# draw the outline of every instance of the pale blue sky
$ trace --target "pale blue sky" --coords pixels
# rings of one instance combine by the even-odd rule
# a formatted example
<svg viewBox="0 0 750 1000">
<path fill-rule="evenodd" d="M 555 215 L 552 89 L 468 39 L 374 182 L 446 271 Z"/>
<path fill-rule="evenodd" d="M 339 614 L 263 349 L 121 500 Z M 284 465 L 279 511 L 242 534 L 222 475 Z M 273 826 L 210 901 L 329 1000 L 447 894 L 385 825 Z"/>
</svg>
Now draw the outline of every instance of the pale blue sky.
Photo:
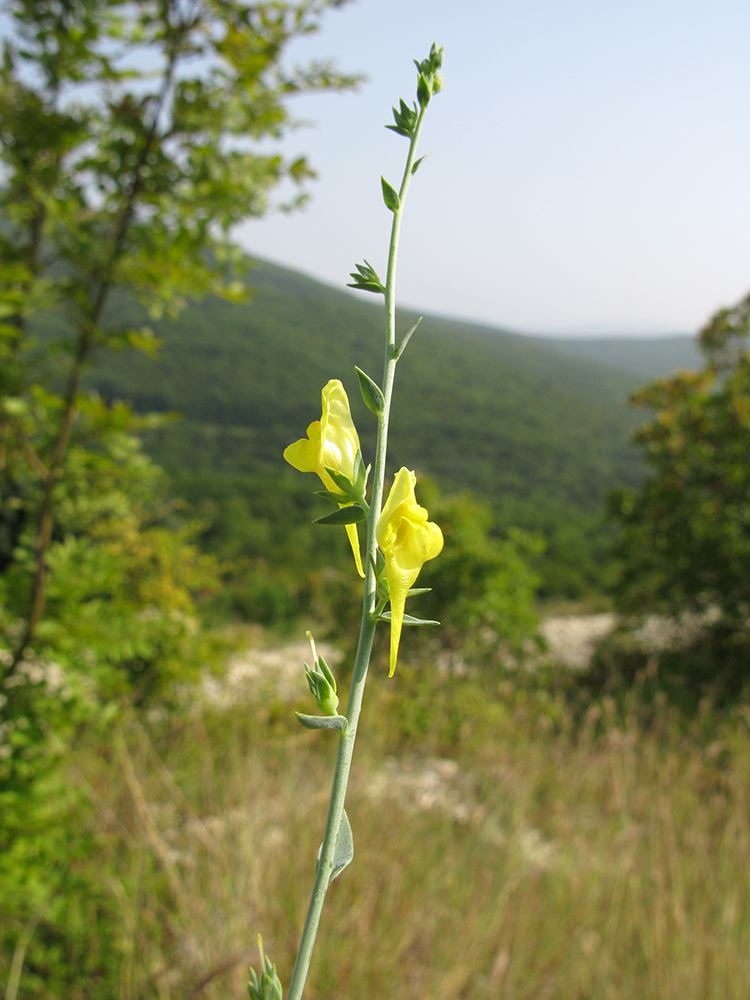
<svg viewBox="0 0 750 1000">
<path fill-rule="evenodd" d="M 425 57 L 433 40 L 446 47 L 445 88 L 430 107 L 420 151 L 433 151 L 412 184 L 403 231 L 398 290 L 400 304 L 531 332 L 671 332 L 696 330 L 718 306 L 732 303 L 750 290 L 750 4 L 741 0 L 467 0 L 358 0 L 326 15 L 321 33 L 295 44 L 295 59 L 333 57 L 341 69 L 365 73 L 369 79 L 356 94 L 316 95 L 299 99 L 292 109 L 316 127 L 295 133 L 284 145 L 290 154 L 307 153 L 320 174 L 305 212 L 248 223 L 237 234 L 249 252 L 291 266 L 342 288 L 363 256 L 384 272 L 389 216 L 380 200 L 380 173 L 397 185 L 407 141 L 382 128 L 399 96 L 412 101 L 416 74 L 411 59 Z"/>
</svg>

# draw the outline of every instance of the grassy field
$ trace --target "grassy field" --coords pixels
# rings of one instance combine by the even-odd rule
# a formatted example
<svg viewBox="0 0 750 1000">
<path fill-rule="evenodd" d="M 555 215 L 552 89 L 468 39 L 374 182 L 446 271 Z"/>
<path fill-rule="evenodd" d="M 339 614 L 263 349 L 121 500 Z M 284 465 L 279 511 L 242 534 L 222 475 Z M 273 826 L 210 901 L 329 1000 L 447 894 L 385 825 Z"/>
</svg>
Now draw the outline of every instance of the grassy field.
<svg viewBox="0 0 750 1000">
<path fill-rule="evenodd" d="M 306 995 L 312 1000 L 556 1000 L 706 1000 L 750 996 L 750 709 L 736 708 L 720 717 L 707 704 L 689 721 L 663 701 L 644 705 L 635 697 L 589 699 L 538 683 L 439 677 L 429 668 L 402 667 L 390 683 L 377 665 L 370 679 L 348 809 L 356 839 L 354 862 L 331 887 Z M 246 997 L 247 963 L 255 961 L 257 932 L 287 984 L 304 916 L 325 815 L 335 736 L 299 730 L 290 706 L 267 695 L 225 711 L 191 698 L 186 710 L 164 719 L 123 721 L 104 744 L 80 744 L 70 762 L 71 778 L 85 786 L 94 805 L 98 848 L 76 867 L 90 865 L 108 901 L 109 926 L 91 928 L 90 949 L 101 949 L 101 967 L 113 970 L 108 995 L 119 1000 Z M 103 995 L 83 979 L 65 1000 Z M 34 937 L 25 960 L 33 970 Z"/>
</svg>

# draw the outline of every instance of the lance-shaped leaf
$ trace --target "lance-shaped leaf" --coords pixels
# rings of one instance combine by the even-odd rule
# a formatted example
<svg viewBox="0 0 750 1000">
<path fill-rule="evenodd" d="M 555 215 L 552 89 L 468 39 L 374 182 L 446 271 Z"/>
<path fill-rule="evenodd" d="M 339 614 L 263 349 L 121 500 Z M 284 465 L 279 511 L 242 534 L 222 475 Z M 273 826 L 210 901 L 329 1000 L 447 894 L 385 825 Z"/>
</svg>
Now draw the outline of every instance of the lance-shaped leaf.
<svg viewBox="0 0 750 1000">
<path fill-rule="evenodd" d="M 356 476 L 356 459 L 355 457 L 354 467 L 350 476 L 338 470 L 331 466 L 326 466 L 325 471 L 333 482 L 334 485 L 339 488 L 344 495 L 351 495 L 353 490 Z"/>
<path fill-rule="evenodd" d="M 415 324 L 410 328 L 404 336 L 399 347 L 396 351 L 395 356 L 396 360 L 399 360 L 412 336 L 422 321 L 422 317 L 419 317 Z"/>
<path fill-rule="evenodd" d="M 420 619 L 404 613 L 402 617 L 402 622 L 404 625 L 423 626 L 437 626 L 441 624 L 440 621 Z M 393 619 L 390 611 L 386 611 L 374 617 L 376 621 L 385 621 L 389 622 Z"/>
<path fill-rule="evenodd" d="M 386 206 L 390 211 L 395 213 L 399 211 L 400 207 L 400 199 L 396 190 L 381 176 L 381 182 L 384 201 Z"/>
<path fill-rule="evenodd" d="M 417 92 L 418 101 L 423 108 L 428 104 L 432 94 L 432 89 L 429 81 L 421 72 L 418 79 Z"/>
<path fill-rule="evenodd" d="M 361 393 L 366 406 L 374 413 L 379 416 L 383 413 L 385 404 L 384 396 L 379 386 L 363 371 L 358 367 L 355 366 L 359 381 Z"/>
<path fill-rule="evenodd" d="M 329 880 L 329 884 L 352 862 L 354 851 L 352 829 L 346 812 L 344 809 L 342 816 L 334 852 L 333 865 L 332 872 Z"/>
<path fill-rule="evenodd" d="M 352 862 L 354 853 L 352 828 L 346 812 L 343 810 L 332 861 L 332 868 L 328 881 L 328 885 Z M 322 843 L 317 853 L 316 874 L 319 869 L 323 846 Z"/>
<path fill-rule="evenodd" d="M 415 161 L 411 169 L 412 175 L 414 175 L 419 167 L 423 161 L 431 155 L 431 153 L 425 154 Z"/>
<path fill-rule="evenodd" d="M 360 451 L 355 462 L 355 476 L 354 481 L 356 489 L 358 492 L 357 497 L 358 501 L 363 502 L 364 507 L 368 505 L 364 501 L 364 494 L 371 466 L 365 466 Z"/>
<path fill-rule="evenodd" d="M 313 493 L 317 496 L 336 503 L 339 504 L 341 503 L 342 497 L 341 493 L 335 493 L 331 491 L 325 490 L 320 490 Z"/>
<path fill-rule="evenodd" d="M 325 729 L 334 730 L 342 733 L 346 732 L 348 725 L 348 721 L 346 717 L 341 715 L 313 716 L 298 712 L 294 713 L 302 726 L 308 729 Z"/>
<path fill-rule="evenodd" d="M 365 508 L 358 504 L 351 504 L 342 507 L 322 517 L 315 519 L 312 523 L 316 524 L 337 526 L 355 524 L 365 520 L 367 516 Z"/>
</svg>

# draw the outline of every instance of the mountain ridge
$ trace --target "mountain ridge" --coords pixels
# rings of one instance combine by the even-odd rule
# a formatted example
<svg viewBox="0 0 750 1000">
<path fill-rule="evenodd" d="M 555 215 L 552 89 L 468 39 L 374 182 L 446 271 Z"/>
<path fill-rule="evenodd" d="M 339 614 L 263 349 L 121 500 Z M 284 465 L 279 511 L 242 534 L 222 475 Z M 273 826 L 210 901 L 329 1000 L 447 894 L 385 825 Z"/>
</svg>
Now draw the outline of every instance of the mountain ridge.
<svg viewBox="0 0 750 1000">
<path fill-rule="evenodd" d="M 627 395 L 643 381 L 634 371 L 569 353 L 537 338 L 480 324 L 426 315 L 399 363 L 390 433 L 389 476 L 402 464 L 435 481 L 444 492 L 469 491 L 492 508 L 500 530 L 514 524 L 543 534 L 552 555 L 567 544 L 573 563 L 601 530 L 605 499 L 615 487 L 637 483 L 644 473 L 640 457 L 627 439 L 640 417 L 627 407 Z M 148 449 L 170 474 L 178 491 L 195 502 L 241 492 L 251 513 L 262 517 L 269 498 L 296 488 L 281 453 L 320 413 L 320 390 L 330 378 L 340 378 L 347 389 L 367 462 L 371 460 L 376 422 L 359 397 L 355 364 L 379 382 L 383 361 L 383 300 L 336 289 L 278 265 L 258 261 L 247 276 L 255 295 L 248 305 L 209 298 L 189 305 L 178 318 L 151 324 L 163 343 L 158 361 L 139 354 L 101 356 L 88 383 L 109 398 L 125 398 L 139 411 L 178 411 L 184 417 L 148 437 Z M 134 302 L 120 302 L 117 321 L 140 327 L 148 319 Z M 412 310 L 398 312 L 397 327 L 400 338 L 418 317 Z"/>
</svg>

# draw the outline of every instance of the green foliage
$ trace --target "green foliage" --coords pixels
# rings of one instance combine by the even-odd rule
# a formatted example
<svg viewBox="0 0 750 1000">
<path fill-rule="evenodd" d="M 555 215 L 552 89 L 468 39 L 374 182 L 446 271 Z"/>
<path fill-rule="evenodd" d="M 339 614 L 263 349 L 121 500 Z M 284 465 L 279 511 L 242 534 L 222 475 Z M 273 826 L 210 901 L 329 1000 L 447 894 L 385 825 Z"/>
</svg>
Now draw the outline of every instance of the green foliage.
<svg viewBox="0 0 750 1000">
<path fill-rule="evenodd" d="M 515 526 L 544 536 L 546 548 L 541 560 L 546 594 L 575 598 L 602 591 L 606 549 L 613 533 L 601 514 L 606 494 L 621 483 L 636 484 L 642 472 L 638 457 L 626 438 L 636 421 L 624 405 L 635 379 L 581 359 L 568 359 L 531 339 L 464 323 L 426 317 L 402 359 L 399 378 L 409 385 L 392 417 L 390 437 L 394 468 L 406 464 L 439 483 L 445 493 L 465 489 L 490 504 L 502 530 Z M 91 382 L 107 397 L 125 398 L 140 411 L 180 412 L 184 419 L 155 430 L 147 436 L 148 451 L 168 470 L 181 496 L 215 498 L 215 517 L 222 518 L 230 488 L 243 498 L 253 493 L 252 512 L 267 525 L 278 518 L 278 528 L 297 526 L 308 513 L 299 507 L 305 501 L 281 481 L 281 451 L 300 434 L 318 405 L 317 388 L 334 374 L 345 382 L 365 453 L 372 454 L 375 421 L 360 400 L 353 367 L 374 374 L 382 363 L 376 345 L 381 323 L 377 306 L 264 262 L 247 272 L 257 292 L 250 307 L 208 298 L 182 314 L 176 323 L 165 319 L 154 326 L 163 345 L 158 362 L 132 353 L 125 366 L 116 358 L 103 357 Z M 118 311 L 135 327 L 146 321 L 131 302 L 117 301 Z M 289 552 L 275 527 L 271 533 L 284 550 L 267 549 L 262 556 L 280 564 Z M 417 317 L 406 314 L 399 317 L 399 331 L 411 329 Z M 296 536 L 302 550 L 333 543 L 306 539 Z M 252 530 L 233 517 L 233 526 L 244 534 Z M 275 496 L 273 507 L 261 501 L 262 493 Z M 229 534 L 216 521 L 215 532 Z"/>
<path fill-rule="evenodd" d="M 746 863 L 750 816 L 743 808 L 750 775 L 750 738 L 746 706 L 687 720 L 661 699 L 649 706 L 583 698 L 574 706 L 537 683 L 498 682 L 491 696 L 470 677 L 445 679 L 427 660 L 401 663 L 394 684 L 372 670 L 355 788 L 346 807 L 356 834 L 357 859 L 331 889 L 327 918 L 311 972 L 310 995 L 423 1000 L 447 989 L 470 1000 L 537 996 L 590 997 L 610 985 L 612 995 L 672 1000 L 695 996 L 744 997 L 750 987 L 750 874 Z M 127 757 L 119 758 L 117 730 L 76 742 L 64 777 L 73 788 L 85 782 L 95 793 L 92 811 L 67 823 L 62 852 L 85 830 L 99 831 L 72 860 L 70 882 L 55 882 L 55 867 L 46 872 L 47 895 L 65 903 L 78 947 L 66 946 L 46 919 L 30 939 L 20 998 L 100 1000 L 123 996 L 178 1000 L 196 992 L 210 1000 L 247 997 L 248 959 L 261 972 L 252 939 L 259 929 L 282 982 L 289 983 L 295 947 L 288 928 L 302 926 L 310 871 L 326 817 L 323 797 L 333 734 L 296 736 L 292 706 L 266 695 L 222 710 L 193 701 L 190 711 L 123 728 Z M 0 956 L 0 979 L 4 984 L 21 924 L 6 905 L 0 913 L 6 949 Z M 123 763 L 129 759 L 133 773 L 128 784 Z"/>
<path fill-rule="evenodd" d="M 248 989 L 250 1000 L 283 1000 L 283 990 L 277 974 L 275 966 L 268 957 L 264 954 L 260 937 L 259 938 L 259 945 L 261 956 L 261 973 L 259 977 L 254 969 L 250 969 L 250 980 L 248 984 Z"/>
<path fill-rule="evenodd" d="M 1 204 L 10 224 L 3 245 L 4 263 L 25 269 L 20 280 L 33 285 L 43 263 L 47 274 L 44 300 L 62 302 L 76 321 L 89 311 L 92 291 L 101 283 L 131 287 L 155 308 L 174 308 L 185 293 L 236 292 L 216 264 L 232 264 L 225 235 L 239 220 L 266 212 L 269 192 L 285 176 L 299 183 L 312 174 L 303 159 L 287 164 L 279 156 L 247 149 L 246 139 L 278 138 L 293 125 L 285 101 L 295 93 L 351 85 L 352 81 L 322 64 L 287 73 L 280 66 L 280 55 L 291 39 L 315 29 L 328 2 L 246 4 L 235 0 L 216 5 L 192 7 L 174 0 L 126 5 L 116 0 L 95 4 L 46 4 L 17 0 L 9 5 L 17 35 L 7 42 L 0 86 L 6 180 Z M 110 340 L 123 336 L 123 331 L 95 331 Z M 51 280 L 47 268 L 54 261 L 64 265 Z"/>
<path fill-rule="evenodd" d="M 630 557 L 625 591 L 639 606 L 653 600 L 657 606 L 673 611 L 688 608 L 699 611 L 718 606 L 723 616 L 738 625 L 746 619 L 750 605 L 750 442 L 750 296 L 735 309 L 719 312 L 700 335 L 705 362 L 702 371 L 681 373 L 669 379 L 654 382 L 633 397 L 634 404 L 655 410 L 655 416 L 636 435 L 652 473 L 638 493 L 627 492 L 620 496 L 618 509 L 627 530 L 623 543 Z"/>
<path fill-rule="evenodd" d="M 644 451 L 651 474 L 638 492 L 623 491 L 612 504 L 624 528 L 619 548 L 625 562 L 621 588 L 622 605 L 632 610 L 661 610 L 677 616 L 689 611 L 710 618 L 714 635 L 724 634 L 723 654 L 732 652 L 736 668 L 748 677 L 747 656 L 739 647 L 746 646 L 750 603 L 750 343 L 750 296 L 733 308 L 719 311 L 699 335 L 705 365 L 699 372 L 686 372 L 652 383 L 634 396 L 635 404 L 653 409 L 655 415 L 637 432 L 636 439 Z"/>
<path fill-rule="evenodd" d="M 285 178 L 299 186 L 301 201 L 311 170 L 304 159 L 286 162 L 265 144 L 293 128 L 286 101 L 296 93 L 350 86 L 354 81 L 321 64 L 286 72 L 282 57 L 290 41 L 315 29 L 324 10 L 339 0 L 306 0 L 249 5 L 238 0 L 201 4 L 170 0 L 78 2 L 10 0 L 0 71 L 0 669 L 0 879 L 3 885 L 2 956 L 9 955 L 6 996 L 109 998 L 129 989 L 107 977 L 118 946 L 107 938 L 117 906 L 96 872 L 82 864 L 95 841 L 85 794 L 70 781 L 66 760 L 74 743 L 115 722 L 124 705 L 164 703 L 213 659 L 215 641 L 200 625 L 196 604 L 219 588 L 218 564 L 195 547 L 200 528 L 167 500 L 164 476 L 141 451 L 138 435 L 154 422 L 134 419 L 128 406 L 91 393 L 83 378 L 92 364 L 111 354 L 122 368 L 122 348 L 153 358 L 159 345 L 148 322 L 177 313 L 187 300 L 210 293 L 230 301 L 246 300 L 245 263 L 228 240 L 229 230 L 244 218 L 268 211 L 273 189 Z M 141 304 L 135 316 L 117 308 L 120 288 Z M 90 929 L 101 927 L 93 948 Z"/>
<path fill-rule="evenodd" d="M 419 498 L 443 531 L 444 547 L 439 557 L 425 563 L 420 573 L 415 595 L 407 599 L 400 661 L 406 662 L 435 654 L 439 648 L 456 651 L 473 665 L 492 669 L 510 661 L 535 634 L 538 622 L 535 607 L 540 581 L 538 565 L 543 548 L 541 537 L 518 529 L 500 530 L 491 508 L 466 493 L 443 496 L 433 482 L 422 478 L 419 483 Z M 330 580 L 328 592 L 336 628 L 336 641 L 354 645 L 362 595 L 352 586 L 350 574 L 343 573 Z M 440 628 L 409 628 L 409 615 L 420 621 L 439 622 Z"/>
<path fill-rule="evenodd" d="M 26 480 L 35 479 L 24 514 L 34 524 L 25 623 L 13 651 L 14 663 L 34 640 L 45 612 L 51 539 L 59 527 L 56 508 L 68 474 L 68 451 L 81 428 L 76 425 L 87 404 L 81 388 L 86 367 L 104 352 L 129 347 L 151 355 L 158 345 L 141 312 L 135 324 L 112 307 L 112 293 L 124 287 L 146 307 L 151 317 L 176 314 L 188 293 L 194 298 L 210 292 L 235 301 L 246 297 L 242 259 L 228 241 L 228 231 L 242 219 L 268 211 L 270 191 L 285 177 L 299 184 L 311 173 L 303 159 L 290 163 L 247 144 L 281 136 L 292 126 L 286 99 L 299 92 L 350 86 L 354 81 L 318 64 L 288 73 L 281 66 L 282 51 L 294 38 L 315 29 L 328 2 L 272 3 L 250 6 L 237 0 L 206 6 L 179 2 L 45 4 L 16 0 L 8 6 L 12 24 L 0 70 L 0 130 L 3 179 L 0 188 L 0 356 L 4 362 L 0 392 L 0 490 L 13 495 L 16 469 L 23 466 Z M 39 347 L 31 335 L 41 329 L 44 335 Z"/>
<path fill-rule="evenodd" d="M 13 542 L 12 561 L 0 577 L 3 636 L 0 659 L 6 672 L 0 727 L 0 873 L 8 918 L 1 930 L 5 950 L 24 959 L 23 996 L 70 995 L 70 975 L 86 974 L 93 984 L 83 996 L 107 998 L 95 985 L 109 964 L 107 930 L 115 925 L 115 903 L 94 871 L 83 863 L 96 842 L 95 829 L 88 825 L 92 806 L 86 790 L 66 776 L 68 747 L 84 733 L 107 731 L 128 701 L 151 706 L 175 701 L 177 683 L 197 678 L 198 672 L 217 657 L 217 643 L 201 625 L 195 602 L 220 586 L 215 561 L 199 553 L 193 541 L 196 531 L 166 498 L 164 476 L 142 453 L 132 433 L 108 434 L 97 449 L 71 446 L 65 479 L 59 484 L 55 534 L 48 553 L 49 579 L 46 610 L 34 641 L 12 671 L 15 639 L 22 631 L 34 561 L 33 525 L 25 524 Z M 91 925 L 101 926 L 102 939 L 93 950 L 89 944 Z M 27 927 L 30 935 L 26 952 L 22 947 Z"/>
<path fill-rule="evenodd" d="M 47 555 L 49 579 L 46 595 L 46 614 L 38 626 L 34 653 L 87 677 L 102 697 L 133 691 L 141 699 L 170 691 L 174 680 L 194 674 L 204 654 L 194 600 L 218 589 L 219 577 L 215 560 L 200 554 L 193 543 L 200 526 L 188 524 L 167 496 L 165 476 L 144 454 L 128 422 L 116 429 L 117 412 L 91 403 L 76 423 L 76 436 L 69 449 L 65 475 L 55 490 L 55 529 Z M 25 512 L 34 508 L 34 492 L 39 487 L 33 476 L 22 479 L 16 466 L 12 494 L 6 495 L 6 537 L 12 536 L 4 554 L 6 563 L 0 579 L 0 606 L 3 610 L 2 632 L 7 654 L 11 655 L 15 638 L 22 630 L 35 568 L 35 525 Z"/>
<path fill-rule="evenodd" d="M 518 529 L 499 534 L 490 508 L 465 494 L 439 499 L 421 482 L 421 497 L 442 529 L 445 543 L 440 557 L 426 564 L 420 576 L 419 585 L 431 588 L 431 592 L 408 601 L 408 610 L 423 617 L 435 617 L 441 621 L 440 642 L 461 649 L 465 655 L 495 662 L 499 653 L 519 652 L 524 641 L 533 635 L 537 624 L 534 603 L 539 583 L 539 575 L 534 566 L 543 548 L 542 540 Z"/>
</svg>

